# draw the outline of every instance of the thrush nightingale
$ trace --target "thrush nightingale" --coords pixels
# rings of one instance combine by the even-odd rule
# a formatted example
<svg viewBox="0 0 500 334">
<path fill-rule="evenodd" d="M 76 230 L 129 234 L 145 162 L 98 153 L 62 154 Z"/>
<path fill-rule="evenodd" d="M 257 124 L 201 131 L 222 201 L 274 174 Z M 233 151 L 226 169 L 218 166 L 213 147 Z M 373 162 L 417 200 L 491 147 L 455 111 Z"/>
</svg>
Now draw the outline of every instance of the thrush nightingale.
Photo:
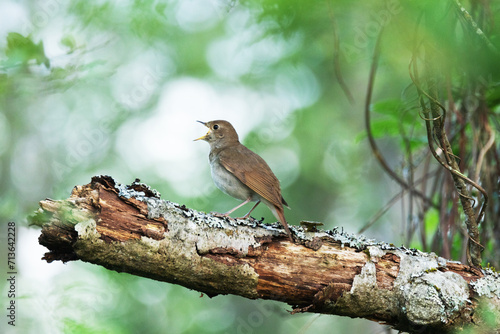
<svg viewBox="0 0 500 334">
<path fill-rule="evenodd" d="M 210 146 L 209 158 L 212 178 L 216 186 L 225 193 L 244 202 L 225 213 L 221 216 L 229 216 L 232 212 L 251 201 L 257 202 L 243 218 L 247 218 L 260 202 L 266 204 L 274 215 L 284 227 L 289 239 L 293 241 L 284 213 L 283 205 L 288 206 L 281 194 L 280 183 L 266 162 L 258 155 L 240 143 L 236 131 L 229 122 L 222 120 L 216 120 L 207 122 L 197 121 L 209 128 L 207 134 L 195 140 L 206 140 Z"/>
</svg>

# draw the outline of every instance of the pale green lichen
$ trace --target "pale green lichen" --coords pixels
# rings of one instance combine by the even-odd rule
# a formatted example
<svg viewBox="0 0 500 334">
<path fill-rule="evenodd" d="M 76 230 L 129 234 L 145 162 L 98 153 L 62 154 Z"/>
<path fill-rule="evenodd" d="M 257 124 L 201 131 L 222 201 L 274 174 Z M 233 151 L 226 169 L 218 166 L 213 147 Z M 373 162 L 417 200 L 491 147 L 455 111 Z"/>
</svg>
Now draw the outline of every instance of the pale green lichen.
<svg viewBox="0 0 500 334">
<path fill-rule="evenodd" d="M 361 270 L 361 274 L 355 275 L 350 292 L 345 292 L 336 302 L 331 305 L 333 313 L 355 314 L 359 316 L 360 312 L 370 311 L 380 314 L 397 310 L 401 313 L 393 313 L 389 316 L 406 318 L 410 324 L 421 326 L 438 326 L 452 319 L 463 316 L 464 312 L 470 304 L 469 297 L 469 287 L 466 281 L 459 275 L 453 272 L 438 270 L 446 261 L 432 253 L 428 254 L 415 250 L 410 250 L 403 248 L 384 250 L 381 246 L 367 246 L 368 260 Z M 378 287 L 376 263 L 387 253 L 391 253 L 399 257 L 399 272 L 392 289 Z"/>
<path fill-rule="evenodd" d="M 417 289 L 422 289 L 421 285 L 425 285 L 429 294 L 425 295 L 426 297 L 435 301 L 435 303 L 430 309 L 424 310 L 420 310 L 420 315 L 425 317 L 431 314 L 433 319 L 436 312 L 441 315 L 440 320 L 441 322 L 445 322 L 449 319 L 453 318 L 455 313 L 459 312 L 470 303 L 469 299 L 469 288 L 467 283 L 461 276 L 456 273 L 448 271 L 444 272 L 434 271 L 435 272 L 426 273 L 419 277 L 413 280 L 412 285 L 418 285 Z M 411 312 L 407 314 L 411 315 Z M 424 320 L 425 318 L 419 319 Z"/>
<path fill-rule="evenodd" d="M 78 234 L 78 238 L 87 240 L 90 239 L 97 239 L 101 236 L 100 235 L 96 228 L 96 221 L 93 219 L 87 219 L 75 225 L 74 229 Z"/>
<path fill-rule="evenodd" d="M 378 247 L 372 246 L 368 246 L 368 248 L 369 254 L 371 258 L 379 258 L 386 254 L 386 251 L 385 251 Z"/>
<path fill-rule="evenodd" d="M 246 255 L 250 246 L 255 247 L 261 246 L 260 242 L 256 241 L 259 237 L 263 237 L 271 233 L 278 236 L 283 230 L 277 226 L 276 227 L 265 225 L 257 221 L 235 219 L 223 217 L 218 217 L 191 209 L 186 208 L 172 202 L 155 198 L 148 197 L 143 200 L 148 206 L 148 218 L 152 219 L 163 217 L 167 221 L 170 236 L 182 240 L 195 237 L 196 248 L 199 254 L 207 254 L 211 249 L 218 248 L 226 248 L 237 252 L 242 256 Z M 246 233 L 250 228 L 252 233 Z M 255 227 L 266 227 L 259 229 Z"/>
<path fill-rule="evenodd" d="M 468 305 L 469 288 L 467 282 L 459 275 L 453 272 L 447 271 L 442 272 L 436 269 L 442 264 L 442 259 L 432 253 L 428 254 L 422 253 L 418 256 L 411 256 L 398 252 L 401 258 L 400 271 L 394 285 L 401 293 L 402 310 L 411 322 L 420 325 L 427 325 L 445 322 L 449 319 L 460 315 L 460 312 Z"/>
<path fill-rule="evenodd" d="M 141 236 L 141 243 L 150 248 L 151 251 L 156 252 L 160 249 L 160 241 L 154 239 L 149 237 L 143 236 Z"/>
<path fill-rule="evenodd" d="M 485 276 L 471 283 L 471 285 L 479 296 L 485 296 L 489 298 L 495 297 L 500 299 L 500 286 L 499 279 L 500 275 L 490 270 L 485 270 Z"/>
<path fill-rule="evenodd" d="M 353 282 L 350 293 L 357 293 L 358 290 L 369 291 L 374 290 L 372 289 L 377 289 L 376 268 L 375 263 L 369 260 L 362 269 L 360 274 L 355 276 Z"/>
<path fill-rule="evenodd" d="M 146 196 L 145 192 L 139 191 L 129 188 L 129 186 L 120 184 L 118 184 L 114 187 L 119 191 L 118 195 L 121 197 L 128 198 L 126 199 L 132 198 L 132 197 L 137 199 L 140 200 L 144 199 Z"/>
<path fill-rule="evenodd" d="M 424 253 L 417 250 L 413 250 L 410 254 L 406 249 L 398 249 L 393 252 L 400 258 L 400 267 L 399 274 L 395 282 L 395 286 L 401 283 L 407 282 L 414 278 L 418 277 L 424 274 L 426 270 L 431 270 L 439 266 L 438 263 L 438 257 L 433 253 Z"/>
<path fill-rule="evenodd" d="M 442 314 L 444 314 L 444 306 L 441 300 L 440 300 L 438 292 L 431 286 L 426 284 L 413 284 L 415 285 L 409 286 L 402 290 L 402 309 L 408 320 L 414 324 L 419 325 L 432 325 L 438 323 L 440 323 Z"/>
</svg>

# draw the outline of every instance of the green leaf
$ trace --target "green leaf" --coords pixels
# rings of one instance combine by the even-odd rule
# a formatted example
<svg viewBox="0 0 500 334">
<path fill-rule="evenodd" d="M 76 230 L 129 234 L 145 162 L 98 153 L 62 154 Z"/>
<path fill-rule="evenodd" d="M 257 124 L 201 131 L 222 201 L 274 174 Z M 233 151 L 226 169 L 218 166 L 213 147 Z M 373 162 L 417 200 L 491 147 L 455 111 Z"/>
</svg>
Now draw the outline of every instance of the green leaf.
<svg viewBox="0 0 500 334">
<path fill-rule="evenodd" d="M 7 36 L 7 47 L 5 53 L 7 57 L 6 65 L 10 66 L 17 65 L 28 65 L 29 61 L 35 60 L 38 65 L 43 64 L 48 68 L 50 67 L 50 61 L 46 56 L 44 50 L 43 42 L 41 40 L 37 45 L 32 41 L 31 36 L 24 36 L 18 33 L 9 33 Z"/>
<path fill-rule="evenodd" d="M 451 257 L 455 259 L 459 259 L 462 254 L 462 252 L 464 245 L 464 241 L 460 233 L 456 233 L 453 237 L 451 251 Z"/>
<path fill-rule="evenodd" d="M 62 45 L 67 47 L 69 50 L 69 52 L 67 53 L 71 53 L 75 51 L 77 47 L 76 41 L 73 36 L 69 35 L 66 35 L 62 37 L 61 42 Z"/>
<path fill-rule="evenodd" d="M 375 138 L 380 138 L 386 136 L 399 136 L 400 134 L 399 124 L 397 120 L 393 118 L 386 118 L 372 121 L 371 126 L 372 133 Z"/>
<path fill-rule="evenodd" d="M 493 109 L 500 105 L 500 85 L 498 85 L 496 86 L 491 88 L 487 91 L 486 96 L 487 103 L 490 108 Z"/>
<path fill-rule="evenodd" d="M 375 113 L 388 116 L 392 118 L 396 119 L 404 124 L 408 124 L 418 126 L 421 124 L 420 119 L 418 115 L 418 110 L 419 110 L 416 106 L 410 105 L 398 99 L 389 99 L 382 101 L 378 102 L 373 105 L 371 110 Z"/>
<path fill-rule="evenodd" d="M 402 104 L 400 100 L 398 99 L 388 99 L 390 100 L 386 100 L 378 102 L 372 105 L 372 106 L 371 110 L 376 113 L 387 115 L 400 118 L 399 117 L 400 113 Z"/>
<path fill-rule="evenodd" d="M 413 136 L 413 137 L 409 139 L 410 148 L 412 152 L 413 152 L 427 145 L 427 137 L 425 136 Z M 406 148 L 406 143 L 403 143 L 402 141 L 402 146 L 405 150 Z"/>
<path fill-rule="evenodd" d="M 428 210 L 424 218 L 424 221 L 426 228 L 427 233 L 426 233 L 428 237 L 432 237 L 437 231 L 439 227 L 439 211 L 436 209 L 431 209 L 429 210 Z"/>
</svg>

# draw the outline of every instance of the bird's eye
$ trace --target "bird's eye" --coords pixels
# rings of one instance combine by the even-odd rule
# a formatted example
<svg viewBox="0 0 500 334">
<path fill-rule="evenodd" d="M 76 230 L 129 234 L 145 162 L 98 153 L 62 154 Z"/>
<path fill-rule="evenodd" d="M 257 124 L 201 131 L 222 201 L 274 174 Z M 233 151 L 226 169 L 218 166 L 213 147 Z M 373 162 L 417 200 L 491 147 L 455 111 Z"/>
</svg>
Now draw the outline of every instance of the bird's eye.
<svg viewBox="0 0 500 334">
<path fill-rule="evenodd" d="M 218 123 L 217 125 L 216 123 L 213 127 L 214 130 L 217 130 L 219 127 Z"/>
</svg>

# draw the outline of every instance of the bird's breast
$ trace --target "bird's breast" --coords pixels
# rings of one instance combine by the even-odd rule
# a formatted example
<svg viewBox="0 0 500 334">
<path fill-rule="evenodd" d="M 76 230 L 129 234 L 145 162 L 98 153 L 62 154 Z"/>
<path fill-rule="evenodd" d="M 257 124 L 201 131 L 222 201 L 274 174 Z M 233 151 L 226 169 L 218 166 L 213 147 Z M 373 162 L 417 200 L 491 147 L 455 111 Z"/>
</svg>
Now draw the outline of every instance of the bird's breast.
<svg viewBox="0 0 500 334">
<path fill-rule="evenodd" d="M 254 201 L 258 200 L 257 194 L 244 184 L 236 177 L 230 172 L 226 169 L 217 161 L 211 161 L 211 174 L 214 182 L 217 187 L 225 193 L 233 197 L 242 200 L 246 200 L 249 196 L 255 197 Z"/>
</svg>

